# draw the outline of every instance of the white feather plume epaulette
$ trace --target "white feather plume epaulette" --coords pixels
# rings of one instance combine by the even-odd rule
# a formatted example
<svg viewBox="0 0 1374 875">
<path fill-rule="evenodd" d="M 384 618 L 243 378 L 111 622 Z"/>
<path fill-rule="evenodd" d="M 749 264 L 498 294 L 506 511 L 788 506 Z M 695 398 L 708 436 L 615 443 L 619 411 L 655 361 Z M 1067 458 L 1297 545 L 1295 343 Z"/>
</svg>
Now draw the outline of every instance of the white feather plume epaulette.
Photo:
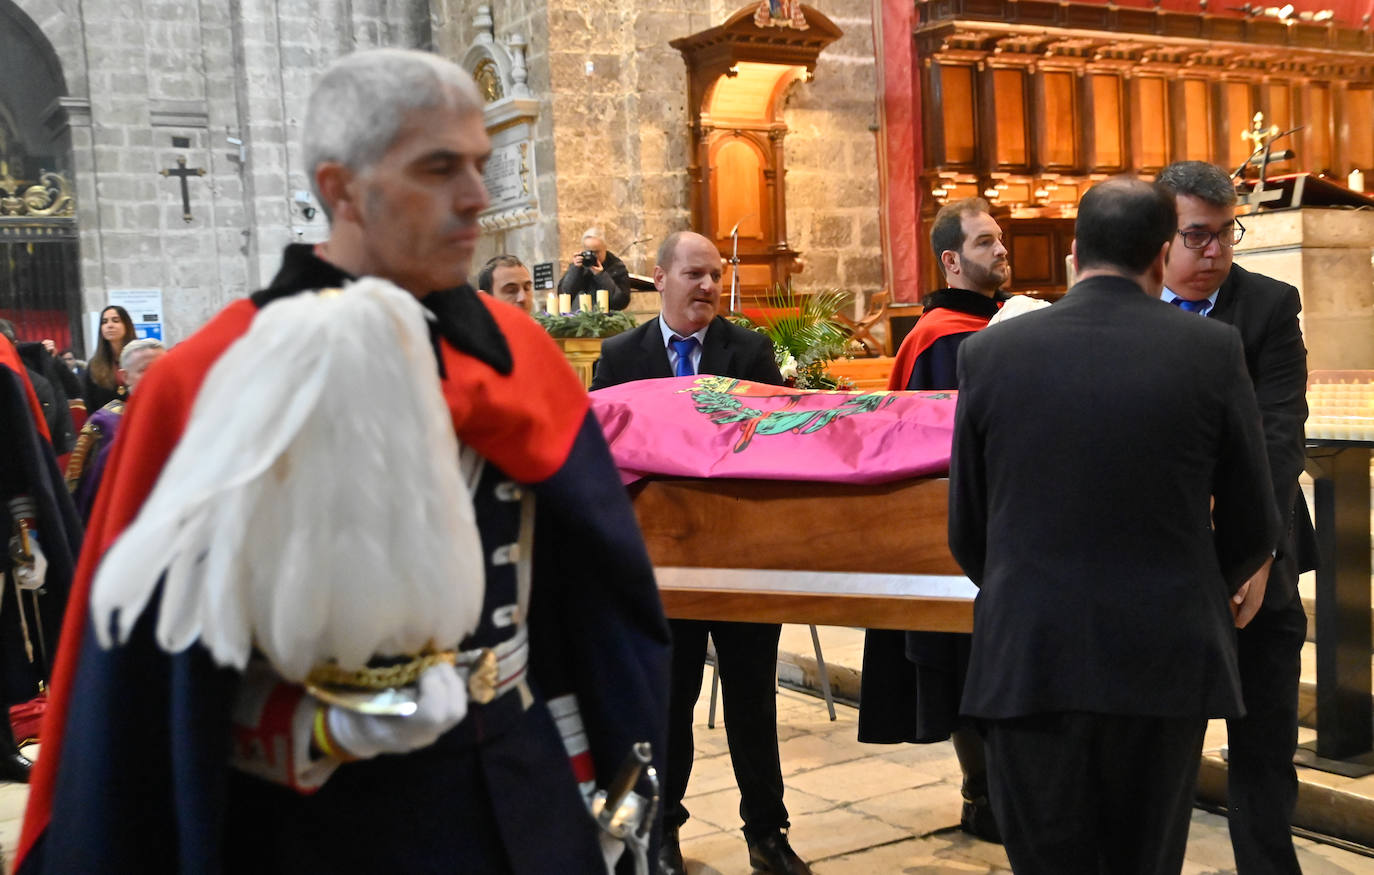
<svg viewBox="0 0 1374 875">
<path fill-rule="evenodd" d="M 138 516 L 106 554 L 92 586 L 91 613 L 102 647 L 125 641 L 160 580 L 164 581 L 155 638 L 166 652 L 179 652 L 199 639 L 219 664 L 242 669 L 255 645 L 286 680 L 302 681 L 314 665 L 335 660 L 343 669 L 362 668 L 373 655 L 415 654 L 427 645 L 454 647 L 478 625 L 484 595 L 484 564 L 471 496 L 459 470 L 459 448 L 436 372 L 423 306 L 411 295 L 380 279 L 363 279 L 339 293 L 300 293 L 269 304 L 257 314 L 248 332 L 229 347 L 207 374 L 184 433 Z"/>
<path fill-rule="evenodd" d="M 1027 295 L 1014 295 L 1005 301 L 989 322 L 989 326 L 997 324 L 1044 307 L 1050 306 L 1050 302 L 1033 298 Z"/>
</svg>

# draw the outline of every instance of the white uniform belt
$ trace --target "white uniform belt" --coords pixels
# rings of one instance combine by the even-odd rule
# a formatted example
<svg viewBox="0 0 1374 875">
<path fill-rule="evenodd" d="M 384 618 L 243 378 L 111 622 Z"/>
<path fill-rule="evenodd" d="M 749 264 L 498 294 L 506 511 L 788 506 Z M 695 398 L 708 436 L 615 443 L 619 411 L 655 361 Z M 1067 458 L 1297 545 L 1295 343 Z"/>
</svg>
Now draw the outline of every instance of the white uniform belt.
<svg viewBox="0 0 1374 875">
<path fill-rule="evenodd" d="M 455 664 L 459 674 L 467 682 L 471 698 L 479 704 L 484 704 L 495 698 L 523 685 L 528 665 L 529 648 L 527 626 L 521 625 L 512 637 L 491 648 L 476 648 L 458 652 Z"/>
</svg>

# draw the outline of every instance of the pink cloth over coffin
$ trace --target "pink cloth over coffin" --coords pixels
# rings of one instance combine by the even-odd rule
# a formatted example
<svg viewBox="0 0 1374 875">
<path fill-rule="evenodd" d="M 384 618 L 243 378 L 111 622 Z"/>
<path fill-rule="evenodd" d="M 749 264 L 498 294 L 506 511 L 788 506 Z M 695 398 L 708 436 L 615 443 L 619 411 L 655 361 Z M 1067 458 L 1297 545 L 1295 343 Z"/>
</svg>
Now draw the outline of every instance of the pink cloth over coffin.
<svg viewBox="0 0 1374 875">
<path fill-rule="evenodd" d="M 778 479 L 867 484 L 945 473 L 949 467 L 956 394 L 950 391 L 886 392 L 830 392 L 792 389 L 715 376 L 701 375 L 630 382 L 592 392 L 591 402 L 625 483 L 649 476 L 705 478 Z"/>
</svg>

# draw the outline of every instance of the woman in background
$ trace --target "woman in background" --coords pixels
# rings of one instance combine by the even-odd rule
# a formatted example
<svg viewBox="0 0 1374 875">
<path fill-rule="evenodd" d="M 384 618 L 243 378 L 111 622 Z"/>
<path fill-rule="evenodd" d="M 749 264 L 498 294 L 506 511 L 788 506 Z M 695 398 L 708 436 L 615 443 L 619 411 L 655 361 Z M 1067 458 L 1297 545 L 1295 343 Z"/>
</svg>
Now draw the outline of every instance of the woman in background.
<svg viewBox="0 0 1374 875">
<path fill-rule="evenodd" d="M 110 402 L 124 396 L 126 389 L 118 380 L 117 371 L 120 355 L 125 345 L 136 337 L 131 317 L 123 307 L 111 304 L 101 312 L 99 330 L 100 337 L 96 353 L 89 362 L 84 381 L 84 397 L 87 411 L 94 413 Z"/>
</svg>

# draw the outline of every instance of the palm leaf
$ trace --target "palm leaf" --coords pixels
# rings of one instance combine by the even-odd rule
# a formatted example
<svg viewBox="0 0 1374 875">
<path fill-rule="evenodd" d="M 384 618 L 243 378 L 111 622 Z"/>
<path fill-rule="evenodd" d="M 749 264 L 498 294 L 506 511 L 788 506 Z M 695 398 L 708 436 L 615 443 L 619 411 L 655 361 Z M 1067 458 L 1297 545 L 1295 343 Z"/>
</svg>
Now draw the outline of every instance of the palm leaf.
<svg viewBox="0 0 1374 875">
<path fill-rule="evenodd" d="M 734 316 L 735 323 L 767 335 L 774 345 L 775 355 L 780 366 L 789 356 L 797 361 L 799 369 L 796 385 L 801 388 L 835 388 L 836 382 L 824 366 L 843 353 L 848 343 L 848 330 L 836 317 L 853 303 L 851 295 L 840 290 L 825 290 L 810 294 L 800 294 L 794 291 L 790 282 L 776 284 L 765 300 L 768 312 L 757 325 L 745 316 Z"/>
</svg>

